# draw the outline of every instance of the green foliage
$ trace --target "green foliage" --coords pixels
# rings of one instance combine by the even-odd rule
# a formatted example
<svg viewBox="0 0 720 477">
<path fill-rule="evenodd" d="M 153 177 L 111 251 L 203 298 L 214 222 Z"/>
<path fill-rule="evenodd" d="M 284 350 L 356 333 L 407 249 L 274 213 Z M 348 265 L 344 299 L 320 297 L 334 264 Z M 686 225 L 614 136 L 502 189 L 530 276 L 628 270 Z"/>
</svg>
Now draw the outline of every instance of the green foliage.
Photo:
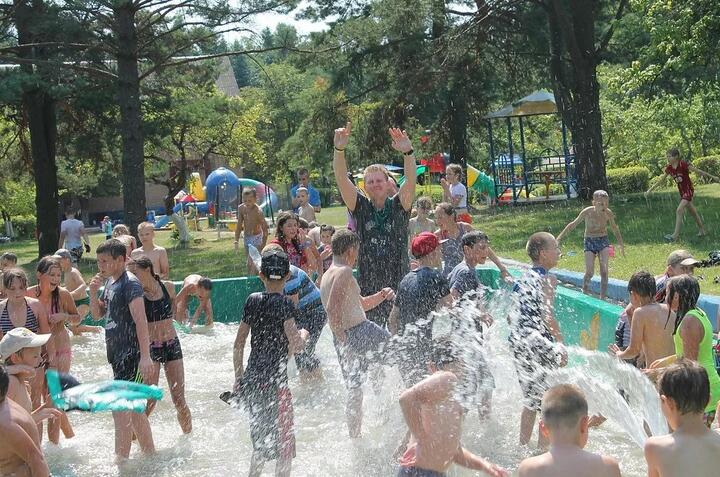
<svg viewBox="0 0 720 477">
<path fill-rule="evenodd" d="M 695 159 L 692 163 L 696 168 L 720 178 L 720 155 L 710 156 L 702 157 Z M 693 182 L 698 183 L 709 183 L 713 181 L 703 176 L 700 176 Z"/>
<path fill-rule="evenodd" d="M 615 194 L 621 194 L 639 192 L 647 190 L 649 186 L 650 172 L 646 167 L 638 166 L 606 170 L 607 176 L 609 192 Z"/>
<path fill-rule="evenodd" d="M 15 238 L 19 240 L 31 240 L 35 239 L 36 221 L 35 216 L 19 216 L 12 219 L 13 230 L 15 234 Z"/>
<path fill-rule="evenodd" d="M 2 197 L 0 204 L 0 209 L 6 214 L 11 217 L 24 215 L 29 216 L 35 214 L 35 186 L 27 181 L 5 181 L 0 187 L 0 194 Z"/>
</svg>

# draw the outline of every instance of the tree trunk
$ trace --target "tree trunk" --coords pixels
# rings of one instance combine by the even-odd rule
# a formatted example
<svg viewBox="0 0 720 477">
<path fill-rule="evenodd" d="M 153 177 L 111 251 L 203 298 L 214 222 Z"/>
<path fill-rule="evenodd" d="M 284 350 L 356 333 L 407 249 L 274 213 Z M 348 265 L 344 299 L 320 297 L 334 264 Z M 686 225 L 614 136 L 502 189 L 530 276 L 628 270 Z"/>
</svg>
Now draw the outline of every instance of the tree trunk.
<svg viewBox="0 0 720 477">
<path fill-rule="evenodd" d="M 595 13 L 589 2 L 581 0 L 570 1 L 571 8 L 567 8 L 566 3 L 555 0 L 546 9 L 548 17 L 550 36 L 550 68 L 558 110 L 570 130 L 575 154 L 579 196 L 584 199 L 590 199 L 595 190 L 607 189 L 607 184 L 601 127 L 602 121 L 599 100 L 599 86 L 596 73 L 599 56 L 595 49 Z"/>
<path fill-rule="evenodd" d="M 118 51 L 117 56 L 118 80 L 118 100 L 121 115 L 120 130 L 122 141 L 122 164 L 124 220 L 133 235 L 137 235 L 137 226 L 146 219 L 144 160 L 144 140 L 142 130 L 142 116 L 140 104 L 140 90 L 138 64 L 138 42 L 135 22 L 136 8 L 130 0 L 126 0 L 117 4 L 114 9 L 115 25 Z"/>
<path fill-rule="evenodd" d="M 57 166 L 55 161 L 57 129 L 55 101 L 43 86 L 52 80 L 52 74 L 43 66 L 37 66 L 34 70 L 32 65 L 23 65 L 21 70 L 29 75 L 35 75 L 36 81 L 26 81 L 22 96 L 23 111 L 27 118 L 31 141 L 31 150 L 36 190 L 35 202 L 36 208 L 36 223 L 38 234 L 38 257 L 54 253 L 57 249 L 59 237 L 59 222 Z M 44 1 L 16 0 L 14 14 L 19 44 L 39 43 L 46 40 L 37 32 L 39 19 L 46 14 Z M 29 58 L 48 59 L 44 48 L 22 49 L 21 57 Z"/>
</svg>

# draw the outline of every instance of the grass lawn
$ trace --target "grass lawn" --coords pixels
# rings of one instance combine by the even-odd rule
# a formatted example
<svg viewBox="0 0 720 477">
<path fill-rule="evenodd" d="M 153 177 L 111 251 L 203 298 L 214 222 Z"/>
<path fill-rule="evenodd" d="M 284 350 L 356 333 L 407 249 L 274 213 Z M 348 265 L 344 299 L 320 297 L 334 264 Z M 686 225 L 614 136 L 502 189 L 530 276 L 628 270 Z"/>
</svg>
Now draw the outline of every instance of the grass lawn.
<svg viewBox="0 0 720 477">
<path fill-rule="evenodd" d="M 616 256 L 610 263 L 610 277 L 627 280 L 634 271 L 645 269 L 657 275 L 664 271 L 666 257 L 673 249 L 686 248 L 698 259 L 705 259 L 710 251 L 720 249 L 720 185 L 713 184 L 697 186 L 695 203 L 704 219 L 708 237 L 696 238 L 697 228 L 688 214 L 679 243 L 666 244 L 662 236 L 673 231 L 678 192 L 670 189 L 653 194 L 648 205 L 641 193 L 612 198 L 610 206 L 615 213 L 626 245 L 626 257 Z M 494 213 L 484 208 L 475 217 L 475 226 L 490 235 L 494 250 L 501 256 L 523 261 L 528 261 L 524 249 L 527 238 L 534 232 L 544 230 L 557 235 L 568 222 L 574 219 L 585 204 L 577 200 L 515 207 L 503 207 Z M 157 235 L 159 244 L 167 248 L 171 265 L 171 279 L 179 280 L 194 272 L 217 278 L 241 276 L 246 272 L 244 251 L 234 252 L 232 232 L 223 232 L 219 241 L 215 231 L 192 232 L 194 237 L 202 240 L 185 249 L 177 248 L 168 231 L 159 231 Z M 584 268 L 582 241 L 583 226 L 581 224 L 562 244 L 563 256 L 558 267 L 583 272 Z M 0 251 L 12 251 L 18 254 L 20 263 L 29 273 L 33 282 L 37 248 L 36 241 L 21 241 L 0 246 Z M 720 273 L 720 267 L 697 270 L 696 275 L 703 277 L 701 288 L 704 293 L 720 295 L 720 284 L 712 282 Z M 341 206 L 325 208 L 318 216 L 318 222 L 342 226 L 346 224 L 346 209 Z M 88 280 L 97 270 L 94 253 L 84 255 L 80 269 Z M 93 251 L 104 238 L 102 234 L 91 235 Z M 616 242 L 611 235 L 611 243 Z"/>
</svg>

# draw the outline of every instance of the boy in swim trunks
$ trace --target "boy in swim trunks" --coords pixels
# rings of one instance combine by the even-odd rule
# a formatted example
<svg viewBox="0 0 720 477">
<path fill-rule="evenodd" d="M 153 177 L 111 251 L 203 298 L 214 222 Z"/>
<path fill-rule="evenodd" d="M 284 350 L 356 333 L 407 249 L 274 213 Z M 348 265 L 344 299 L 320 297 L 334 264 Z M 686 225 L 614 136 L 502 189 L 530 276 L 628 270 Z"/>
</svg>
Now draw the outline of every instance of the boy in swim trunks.
<svg viewBox="0 0 720 477">
<path fill-rule="evenodd" d="M 451 341 L 446 338 L 437 340 L 434 344 L 429 365 L 430 375 L 409 389 L 403 392 L 399 400 L 403 415 L 412 435 L 406 451 L 400 461 L 397 477 L 443 477 L 452 463 L 471 469 L 478 470 L 495 477 L 506 477 L 510 474 L 505 470 L 471 453 L 462 446 L 460 441 L 465 410 L 455 398 L 456 388 L 459 384 L 464 370 L 459 354 Z"/>
<path fill-rule="evenodd" d="M 8 252 L 4 252 L 0 257 L 0 300 L 7 298 L 5 294 L 3 282 L 2 277 L 2 272 L 12 268 L 16 268 L 17 264 L 17 257 L 14 253 Z"/>
<path fill-rule="evenodd" d="M 608 266 L 610 250 L 610 244 L 606 228 L 609 224 L 618 242 L 622 255 L 624 256 L 624 247 L 622 238 L 613 213 L 608 207 L 609 197 L 606 191 L 598 190 L 593 193 L 592 206 L 582 210 L 576 219 L 569 223 L 557 237 L 558 243 L 581 222 L 585 221 L 584 243 L 585 265 L 585 274 L 583 280 L 583 293 L 588 294 L 589 285 L 594 273 L 594 264 L 596 256 L 599 262 L 601 279 L 600 299 L 604 299 L 606 295 L 608 282 Z"/>
<path fill-rule="evenodd" d="M 212 294 L 212 280 L 197 274 L 191 274 L 184 279 L 182 286 L 175 298 L 176 314 L 176 320 L 183 324 L 188 323 L 188 302 L 191 296 L 196 296 L 199 301 L 198 305 L 193 315 L 188 324 L 191 327 L 197 323 L 202 312 L 205 312 L 205 327 L 213 327 L 213 313 L 211 296 Z"/>
<path fill-rule="evenodd" d="M 547 387 L 546 380 L 547 372 L 567 364 L 567 354 L 562 345 L 562 336 L 557 322 L 554 317 L 554 301 L 557 278 L 547 273 L 557 265 L 560 254 L 558 243 L 552 235 L 546 232 L 539 232 L 532 235 L 527 242 L 526 250 L 533 263 L 532 268 L 516 281 L 514 288 L 517 311 L 517 319 L 511 324 L 509 340 L 519 381 L 524 397 L 520 429 L 520 445 L 527 445 L 532 435 L 536 414 L 540 410 L 541 398 Z M 547 437 L 540 431 L 538 438 L 538 447 L 547 447 Z"/>
<path fill-rule="evenodd" d="M 518 470 L 518 477 L 621 477 L 618 462 L 611 457 L 595 454 L 582 450 L 587 445 L 589 424 L 588 405 L 584 395 L 577 387 L 567 384 L 554 386 L 545 392 L 542 401 L 542 414 L 540 429 L 550 442 L 550 451 L 544 454 L 522 460 Z"/>
<path fill-rule="evenodd" d="M 660 378 L 659 387 L 662 410 L 673 432 L 664 436 L 649 437 L 645 444 L 645 458 L 648 463 L 648 477 L 716 477 L 720 468 L 720 435 L 706 427 L 705 410 L 710 400 L 710 385 L 706 369 L 694 361 L 682 359 L 666 369 Z"/>
<path fill-rule="evenodd" d="M 29 413 L 18 404 L 7 397 L 9 386 L 9 377 L 4 366 L 0 363 L 0 476 L 23 476 L 30 475 L 34 477 L 50 477 L 50 472 L 41 449 L 40 438 L 37 425 Z"/>
<path fill-rule="evenodd" d="M 141 242 L 141 246 L 133 250 L 129 256 L 133 259 L 143 256 L 147 256 L 151 261 L 154 269 L 161 279 L 166 280 L 169 278 L 169 262 L 167 252 L 165 248 L 154 244 L 155 233 L 154 230 L 154 224 L 150 222 L 142 222 L 138 227 L 138 236 Z"/>
<path fill-rule="evenodd" d="M 350 438 L 361 437 L 363 392 L 362 388 L 370 362 L 379 362 L 382 357 L 382 350 L 390 335 L 387 331 L 367 319 L 365 312 L 386 301 L 392 302 L 395 296 L 392 289 L 386 288 L 366 297 L 361 297 L 359 286 L 353 275 L 353 269 L 359 253 L 360 239 L 354 232 L 343 229 L 336 232 L 332 238 L 333 264 L 323 278 L 320 289 L 322 302 L 326 310 L 342 372 L 348 392 L 348 398 L 346 406 L 346 416 Z"/>
<path fill-rule="evenodd" d="M 265 286 L 265 292 L 251 294 L 245 303 L 243 317 L 238 330 L 233 350 L 235 377 L 234 393 L 239 396 L 250 414 L 250 425 L 253 451 L 249 477 L 259 477 L 266 461 L 277 460 L 275 476 L 290 476 L 292 460 L 295 456 L 295 444 L 292 401 L 287 375 L 288 355 L 302 351 L 308 335 L 306 330 L 298 331 L 295 321 L 297 309 L 290 299 L 283 295 L 285 283 L 290 274 L 290 262 L 284 251 L 272 249 L 263 252 L 260 273 L 260 278 Z M 243 370 L 243 356 L 247 337 L 252 331 L 251 350 L 247 368 Z"/>
<path fill-rule="evenodd" d="M 70 253 L 67 249 L 60 249 L 53 254 L 59 258 L 60 265 L 64 276 L 64 286 L 70 293 L 74 300 L 79 315 L 84 318 L 90 316 L 89 298 L 87 291 L 87 286 L 82 275 L 78 269 L 73 266 L 72 257 Z M 75 325 L 68 323 L 67 326 L 74 335 L 78 335 L 84 332 L 98 333 L 102 331 L 102 327 L 79 324 Z"/>
<path fill-rule="evenodd" d="M 127 251 L 125 245 L 117 239 L 111 239 L 102 243 L 96 250 L 99 273 L 93 277 L 89 285 L 90 293 L 90 309 L 95 320 L 106 319 L 105 334 L 108 361 L 112 367 L 114 379 L 123 381 L 142 382 L 142 377 L 152 375 L 153 365 L 150 354 L 150 346 L 148 326 L 145 311 L 143 287 L 139 280 L 125 269 Z M 112 412 L 115 426 L 115 452 L 118 459 L 127 459 L 130 453 L 133 433 L 134 432 L 143 453 L 155 453 L 151 428 L 146 414 L 130 412 Z M 105 284 L 102 298 L 98 298 L 99 289 Z"/>
<path fill-rule="evenodd" d="M 263 249 L 267 243 L 268 233 L 268 226 L 263 213 L 257 203 L 257 193 L 254 187 L 243 188 L 242 198 L 243 202 L 238 208 L 237 216 L 238 220 L 235 232 L 234 246 L 237 253 L 240 235 L 243 232 L 243 240 L 246 256 L 248 274 L 253 275 L 259 274 L 250 256 L 248 246 L 252 245 L 259 251 Z"/>
<path fill-rule="evenodd" d="M 668 163 L 664 171 L 664 176 L 645 192 L 645 198 L 659 185 L 665 183 L 667 177 L 671 177 L 677 185 L 681 198 L 680 202 L 676 210 L 676 219 L 675 228 L 673 234 L 665 235 L 665 239 L 670 242 L 675 241 L 678 239 L 684 218 L 686 209 L 690 211 L 698 226 L 698 237 L 705 236 L 706 232 L 701 218 L 692 201 L 694 194 L 694 190 L 690 176 L 690 172 L 695 172 L 696 174 L 704 176 L 716 182 L 720 182 L 719 178 L 697 168 L 685 161 L 681 160 L 678 148 L 672 148 L 667 151 L 666 155 Z"/>
</svg>

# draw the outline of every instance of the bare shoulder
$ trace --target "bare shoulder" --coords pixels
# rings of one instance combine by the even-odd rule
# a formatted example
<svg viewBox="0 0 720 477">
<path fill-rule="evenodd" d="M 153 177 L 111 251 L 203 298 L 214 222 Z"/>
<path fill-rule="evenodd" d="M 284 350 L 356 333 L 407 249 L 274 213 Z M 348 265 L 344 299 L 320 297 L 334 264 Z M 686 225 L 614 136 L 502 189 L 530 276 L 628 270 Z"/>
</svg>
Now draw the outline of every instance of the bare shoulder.
<svg viewBox="0 0 720 477">
<path fill-rule="evenodd" d="M 518 477 L 532 477 L 540 475 L 541 469 L 548 465 L 549 461 L 549 454 L 546 453 L 541 455 L 527 458 L 523 460 L 520 464 L 518 468 Z"/>
<path fill-rule="evenodd" d="M 620 476 L 620 470 L 618 461 L 614 458 L 610 456 L 605 455 L 601 455 L 601 459 L 603 466 L 609 473 L 603 474 L 614 477 L 616 476 Z"/>
<path fill-rule="evenodd" d="M 580 213 L 580 216 L 584 216 L 594 211 L 596 207 L 592 206 L 587 206 L 589 207 L 585 207 Z"/>
<path fill-rule="evenodd" d="M 138 256 L 144 253 L 145 252 L 143 246 L 139 246 L 141 247 L 134 248 L 131 252 L 130 256 L 133 257 Z"/>
<path fill-rule="evenodd" d="M 669 433 L 669 435 L 649 437 L 645 443 L 644 450 L 646 457 L 653 457 L 663 453 L 671 447 L 674 439 Z"/>
</svg>

